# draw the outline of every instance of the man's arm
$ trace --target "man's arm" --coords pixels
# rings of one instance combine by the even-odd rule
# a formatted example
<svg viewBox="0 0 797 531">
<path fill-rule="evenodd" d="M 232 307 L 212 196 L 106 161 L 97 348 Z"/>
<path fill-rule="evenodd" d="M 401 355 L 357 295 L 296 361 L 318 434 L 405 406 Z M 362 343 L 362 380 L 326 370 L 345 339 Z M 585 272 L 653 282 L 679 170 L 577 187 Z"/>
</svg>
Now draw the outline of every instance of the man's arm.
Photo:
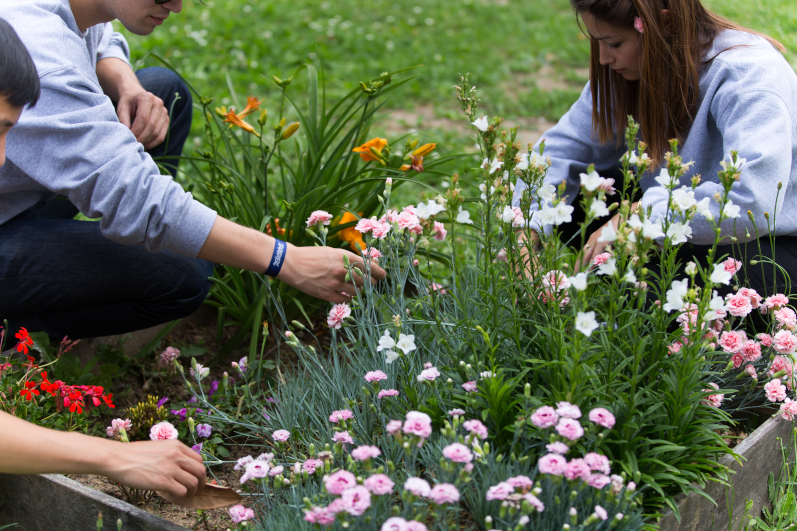
<svg viewBox="0 0 797 531">
<path fill-rule="evenodd" d="M 127 63 L 117 58 L 106 58 L 97 62 L 96 70 L 97 76 L 104 93 L 116 104 L 116 109 L 119 121 L 131 129 L 137 140 L 147 149 L 160 145 L 165 139 L 168 132 L 169 120 L 168 111 L 161 99 L 145 90 L 139 82 L 135 73 Z"/>
<path fill-rule="evenodd" d="M 342 256 L 347 255 L 352 264 L 363 263 L 362 257 L 345 250 L 326 247 L 297 247 L 289 244 L 281 271 L 277 278 L 307 294 L 335 303 L 348 301 L 355 292 L 353 284 L 344 282 L 346 272 Z M 244 227 L 219 216 L 216 220 L 204 245 L 199 252 L 198 257 L 213 262 L 260 273 L 264 273 L 269 266 L 275 247 L 275 239 L 256 230 Z M 385 270 L 371 262 L 371 275 L 374 280 L 382 280 L 385 276 Z M 354 280 L 358 285 L 362 285 L 362 278 L 354 274 Z"/>
<path fill-rule="evenodd" d="M 124 443 L 85 435 L 73 432 L 61 432 L 40 427 L 0 411 L 0 473 L 23 474 L 59 473 L 66 474 L 93 474 L 105 476 L 134 488 L 158 491 L 172 502 L 179 503 L 182 498 L 193 496 L 206 479 L 205 470 L 201 456 L 177 440 Z"/>
</svg>

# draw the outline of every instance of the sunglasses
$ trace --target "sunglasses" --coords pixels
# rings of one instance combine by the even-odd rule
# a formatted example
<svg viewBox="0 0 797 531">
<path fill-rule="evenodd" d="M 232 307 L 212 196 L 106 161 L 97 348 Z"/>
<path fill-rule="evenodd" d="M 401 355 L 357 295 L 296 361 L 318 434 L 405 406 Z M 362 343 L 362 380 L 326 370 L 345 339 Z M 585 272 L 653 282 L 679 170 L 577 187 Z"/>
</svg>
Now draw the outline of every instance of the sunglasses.
<svg viewBox="0 0 797 531">
<path fill-rule="evenodd" d="M 170 1 L 171 0 L 154 0 L 157 5 L 161 5 L 166 3 Z"/>
</svg>

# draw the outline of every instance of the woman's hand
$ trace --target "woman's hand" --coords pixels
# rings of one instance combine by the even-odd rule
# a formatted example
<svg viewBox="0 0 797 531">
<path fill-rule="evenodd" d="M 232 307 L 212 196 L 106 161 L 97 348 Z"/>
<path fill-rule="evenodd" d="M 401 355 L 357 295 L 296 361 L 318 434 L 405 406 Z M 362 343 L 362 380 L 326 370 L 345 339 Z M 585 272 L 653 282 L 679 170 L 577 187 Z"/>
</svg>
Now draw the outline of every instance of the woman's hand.
<svg viewBox="0 0 797 531">
<path fill-rule="evenodd" d="M 533 280 L 534 276 L 539 265 L 538 259 L 535 250 L 539 241 L 539 237 L 536 231 L 532 230 L 527 235 L 527 231 L 517 231 L 517 240 L 520 252 L 521 266 L 521 270 L 525 275 L 528 280 Z"/>
<path fill-rule="evenodd" d="M 610 242 L 602 241 L 598 241 L 602 234 L 603 229 L 610 226 L 617 232 L 619 224 L 619 213 L 614 215 L 611 219 L 597 230 L 591 234 L 583 249 L 584 253 L 581 261 L 575 264 L 575 273 L 584 268 L 588 269 L 594 258 L 603 253 L 608 246 Z M 631 213 L 636 212 L 639 203 L 634 203 L 631 208 Z"/>
</svg>

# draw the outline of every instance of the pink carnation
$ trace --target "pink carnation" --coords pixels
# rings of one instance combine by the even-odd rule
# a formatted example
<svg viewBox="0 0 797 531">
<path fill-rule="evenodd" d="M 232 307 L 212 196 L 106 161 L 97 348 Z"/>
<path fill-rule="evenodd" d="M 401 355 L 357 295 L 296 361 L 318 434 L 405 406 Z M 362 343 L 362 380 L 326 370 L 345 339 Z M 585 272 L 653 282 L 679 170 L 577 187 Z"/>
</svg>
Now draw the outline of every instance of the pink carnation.
<svg viewBox="0 0 797 531">
<path fill-rule="evenodd" d="M 738 261 L 731 257 L 723 263 L 725 271 L 732 275 L 736 275 L 735 274 L 742 269 L 742 262 Z"/>
<path fill-rule="evenodd" d="M 764 391 L 765 389 L 767 399 L 771 402 L 775 402 L 784 401 L 786 398 L 786 386 L 781 384 L 781 379 L 774 379 L 764 385 Z"/>
<path fill-rule="evenodd" d="M 774 312 L 774 316 L 777 321 L 779 326 L 786 329 L 790 330 L 794 330 L 797 325 L 797 315 L 791 308 L 785 307 Z"/>
<path fill-rule="evenodd" d="M 776 294 L 771 296 L 766 299 L 764 304 L 762 308 L 771 309 L 779 309 L 788 305 L 789 301 L 788 297 L 782 294 Z"/>
<path fill-rule="evenodd" d="M 536 496 L 531 493 L 527 493 L 522 497 L 538 512 L 542 512 L 545 510 L 545 506 L 542 501 L 537 498 Z"/>
<path fill-rule="evenodd" d="M 592 473 L 586 480 L 589 485 L 594 488 L 598 489 L 602 489 L 606 486 L 611 483 L 610 477 L 602 474 Z"/>
<path fill-rule="evenodd" d="M 340 500 L 344 511 L 354 516 L 361 516 L 371 505 L 371 493 L 365 486 L 356 486 L 344 491 L 341 495 Z"/>
<path fill-rule="evenodd" d="M 398 433 L 401 428 L 403 424 L 402 421 L 398 420 L 390 420 L 386 425 L 386 429 L 388 433 L 393 434 Z"/>
<path fill-rule="evenodd" d="M 389 397 L 398 396 L 400 392 L 395 389 L 386 389 L 380 391 L 377 396 L 378 399 L 381 399 L 385 397 Z"/>
<path fill-rule="evenodd" d="M 460 498 L 460 494 L 457 488 L 452 484 L 442 483 L 434 486 L 427 497 L 434 503 L 438 505 L 449 503 L 454 503 L 458 502 Z"/>
<path fill-rule="evenodd" d="M 320 223 L 324 225 L 329 225 L 333 216 L 327 212 L 320 210 L 316 211 L 312 212 L 306 223 L 307 228 L 308 228 L 317 224 Z"/>
<path fill-rule="evenodd" d="M 391 226 L 389 223 L 381 223 L 379 224 L 372 224 L 372 233 L 373 237 L 378 239 L 382 239 L 390 232 Z"/>
<path fill-rule="evenodd" d="M 108 437 L 114 437 L 120 434 L 123 427 L 126 431 L 130 431 L 132 427 L 132 422 L 128 419 L 123 420 L 119 418 L 112 420 L 111 425 L 106 428 L 106 433 Z"/>
<path fill-rule="evenodd" d="M 169 346 L 161 353 L 158 362 L 159 365 L 164 366 L 170 366 L 174 360 L 176 360 L 180 355 L 180 350 L 176 348 Z"/>
<path fill-rule="evenodd" d="M 435 221 L 433 227 L 432 233 L 435 240 L 440 241 L 444 240 L 446 238 L 447 232 L 445 228 L 443 223 Z"/>
<path fill-rule="evenodd" d="M 431 489 L 429 485 L 425 480 L 415 477 L 409 477 L 405 482 L 404 486 L 404 490 L 408 491 L 417 496 L 421 497 L 425 497 L 429 495 Z"/>
<path fill-rule="evenodd" d="M 234 505 L 227 510 L 233 522 L 237 524 L 238 523 L 253 519 L 255 516 L 253 509 L 245 507 L 241 505 Z"/>
<path fill-rule="evenodd" d="M 773 375 L 778 372 L 783 371 L 788 375 L 791 376 L 792 372 L 792 363 L 786 358 L 782 356 L 778 355 L 774 357 L 769 369 L 769 374 Z"/>
<path fill-rule="evenodd" d="M 318 524 L 324 526 L 330 526 L 336 521 L 335 513 L 330 512 L 326 507 L 313 506 L 311 510 L 304 510 L 305 515 L 304 520 L 313 524 Z"/>
<path fill-rule="evenodd" d="M 364 445 L 358 447 L 351 451 L 351 456 L 357 461 L 365 461 L 369 459 L 378 457 L 382 452 L 375 446 Z"/>
<path fill-rule="evenodd" d="M 582 415 L 579 407 L 568 402 L 557 402 L 557 408 L 556 413 L 561 417 L 569 418 L 574 419 L 579 419 Z"/>
<path fill-rule="evenodd" d="M 429 437 L 432 433 L 431 419 L 427 414 L 416 411 L 411 411 L 407 413 L 403 428 L 404 433 L 416 435 L 425 439 Z"/>
<path fill-rule="evenodd" d="M 604 252 L 594 257 L 593 262 L 595 265 L 599 266 L 605 264 L 608 260 L 612 258 L 611 254 L 607 252 Z"/>
<path fill-rule="evenodd" d="M 570 449 L 565 443 L 557 441 L 558 442 L 551 443 L 546 445 L 546 449 L 550 452 L 555 453 L 561 455 L 565 455 Z"/>
<path fill-rule="evenodd" d="M 588 417 L 590 421 L 603 427 L 609 429 L 613 428 L 616 422 L 614 415 L 605 408 L 595 408 L 590 411 Z"/>
<path fill-rule="evenodd" d="M 745 367 L 745 371 L 751 378 L 756 379 L 758 378 L 757 373 L 755 369 L 752 365 L 748 365 Z"/>
<path fill-rule="evenodd" d="M 417 377 L 418 382 L 428 381 L 433 381 L 440 377 L 441 375 L 439 371 L 436 367 L 430 367 L 432 368 L 424 369 Z"/>
<path fill-rule="evenodd" d="M 312 459 L 312 458 L 305 461 L 302 466 L 303 471 L 305 471 L 309 474 L 314 474 L 316 470 L 324 467 L 324 461 L 317 459 Z"/>
<path fill-rule="evenodd" d="M 724 395 L 718 393 L 707 396 L 702 399 L 702 402 L 707 405 L 712 407 L 719 408 L 724 398 Z M 711 389 L 703 389 L 704 392 L 711 392 L 715 390 L 719 390 L 718 385 L 712 382 L 708 384 Z"/>
<path fill-rule="evenodd" d="M 374 218 L 370 219 L 366 218 L 361 218 L 354 227 L 356 231 L 365 234 L 372 231 L 375 226 L 382 225 Z"/>
<path fill-rule="evenodd" d="M 479 437 L 483 440 L 488 437 L 488 432 L 487 428 L 481 421 L 474 419 L 468 420 L 463 423 L 463 428 L 469 432 Z"/>
<path fill-rule="evenodd" d="M 486 500 L 490 501 L 495 500 L 504 500 L 510 495 L 515 493 L 515 487 L 507 482 L 501 482 L 496 485 L 489 487 L 486 494 Z"/>
<path fill-rule="evenodd" d="M 353 440 L 350 434 L 346 431 L 342 431 L 334 434 L 332 438 L 332 442 L 339 442 L 342 444 L 353 444 Z"/>
<path fill-rule="evenodd" d="M 584 460 L 591 471 L 600 472 L 607 475 L 611 473 L 610 462 L 608 457 L 593 452 L 589 452 L 584 456 Z"/>
<path fill-rule="evenodd" d="M 589 479 L 591 472 L 589 467 L 584 459 L 574 459 L 567 463 L 564 475 L 567 479 L 572 480 L 581 479 L 585 481 Z"/>
<path fill-rule="evenodd" d="M 155 424 L 150 431 L 150 440 L 163 440 L 178 439 L 178 430 L 170 423 L 166 421 Z"/>
<path fill-rule="evenodd" d="M 363 484 L 373 495 L 383 495 L 390 494 L 394 487 L 394 483 L 386 474 L 374 474 L 366 479 Z"/>
<path fill-rule="evenodd" d="M 452 416 L 457 417 L 465 415 L 466 412 L 462 409 L 455 408 L 455 409 L 450 410 L 449 409 L 448 414 Z"/>
<path fill-rule="evenodd" d="M 325 489 L 331 494 L 336 495 L 340 495 L 346 490 L 355 487 L 357 484 L 356 477 L 352 473 L 345 470 L 338 470 L 332 474 L 324 477 L 323 481 Z"/>
<path fill-rule="evenodd" d="M 782 354 L 790 354 L 795 352 L 795 348 L 797 348 L 797 338 L 791 331 L 785 330 L 781 330 L 776 333 L 773 339 L 773 346 L 776 351 Z"/>
<path fill-rule="evenodd" d="M 364 253 L 364 258 L 369 258 L 373 262 L 378 263 L 378 259 L 383 257 L 383 254 L 377 248 L 373 247 L 368 247 Z"/>
<path fill-rule="evenodd" d="M 469 381 L 471 382 L 466 382 L 462 384 L 462 388 L 467 392 L 476 392 L 478 389 L 477 385 L 475 381 Z"/>
<path fill-rule="evenodd" d="M 740 352 L 736 352 L 738 353 L 733 354 L 731 358 L 733 365 L 733 369 L 738 369 L 742 364 L 745 360 L 744 355 Z"/>
<path fill-rule="evenodd" d="M 584 430 L 578 421 L 567 418 L 560 419 L 560 420 L 555 429 L 562 436 L 572 441 L 575 441 L 584 435 Z"/>
<path fill-rule="evenodd" d="M 539 472 L 541 473 L 559 476 L 563 475 L 567 467 L 567 461 L 562 455 L 551 453 L 543 456 L 539 459 L 538 464 Z"/>
<path fill-rule="evenodd" d="M 365 381 L 370 383 L 376 381 L 386 380 L 388 378 L 386 374 L 379 370 L 374 371 L 370 371 L 366 373 L 364 377 Z"/>
<path fill-rule="evenodd" d="M 558 270 L 551 270 L 544 275 L 542 279 L 543 286 L 546 288 L 552 288 L 556 291 L 563 290 L 569 288 L 571 284 L 566 274 Z"/>
<path fill-rule="evenodd" d="M 740 351 L 746 338 L 746 334 L 742 331 L 724 331 L 720 337 L 719 342 L 719 346 L 725 351 L 729 353 L 735 353 Z"/>
<path fill-rule="evenodd" d="M 536 410 L 531 416 L 532 423 L 536 426 L 543 429 L 555 426 L 559 419 L 559 415 L 555 409 L 549 406 L 543 406 Z"/>
<path fill-rule="evenodd" d="M 351 411 L 347 409 L 342 410 L 337 410 L 332 413 L 329 418 L 329 421 L 335 423 L 339 423 L 340 421 L 353 419 L 353 415 Z"/>
<path fill-rule="evenodd" d="M 600 506 L 595 506 L 594 509 L 594 514 L 604 521 L 608 519 L 608 514 L 606 510 Z"/>
<path fill-rule="evenodd" d="M 269 471 L 269 476 L 273 477 L 282 474 L 284 470 L 284 466 L 278 466 L 271 468 Z"/>
<path fill-rule="evenodd" d="M 400 213 L 395 221 L 398 225 L 400 229 L 407 229 L 411 232 L 415 229 L 420 227 L 420 222 L 419 218 L 415 215 L 405 211 Z"/>
<path fill-rule="evenodd" d="M 761 343 L 763 346 L 767 347 L 771 347 L 773 343 L 773 339 L 771 335 L 764 333 L 759 333 L 756 337 Z"/>
<path fill-rule="evenodd" d="M 729 295 L 726 301 L 727 312 L 734 316 L 743 318 L 752 312 L 753 308 L 749 298 L 741 294 L 734 295 Z"/>
<path fill-rule="evenodd" d="M 521 489 L 524 493 L 529 490 L 533 487 L 533 481 L 526 476 L 516 476 L 507 479 L 506 483 L 517 489 Z"/>
<path fill-rule="evenodd" d="M 351 315 L 351 309 L 348 304 L 344 303 L 335 304 L 329 312 L 327 320 L 328 325 L 332 328 L 339 329 L 341 328 L 341 323 Z"/>
<path fill-rule="evenodd" d="M 406 523 L 407 527 L 407 531 L 429 531 L 426 525 L 420 522 L 413 520 L 411 520 Z"/>
<path fill-rule="evenodd" d="M 762 301 L 762 297 L 754 289 L 748 288 L 740 288 L 737 293 L 749 298 L 753 309 L 758 309 Z"/>
<path fill-rule="evenodd" d="M 288 440 L 290 436 L 290 432 L 286 430 L 282 429 L 281 430 L 277 430 L 271 434 L 274 441 L 280 442 L 284 442 Z"/>
<path fill-rule="evenodd" d="M 752 362 L 756 361 L 761 358 L 761 344 L 752 340 L 748 340 L 743 344 L 742 348 L 741 353 L 746 361 Z"/>
<path fill-rule="evenodd" d="M 789 421 L 793 421 L 797 413 L 797 402 L 793 401 L 789 398 L 785 398 L 784 402 L 780 405 L 780 413 L 783 419 Z"/>
<path fill-rule="evenodd" d="M 452 461 L 458 463 L 470 463 L 473 459 L 473 454 L 469 448 L 466 445 L 456 442 L 445 447 L 442 452 L 443 456 Z"/>
</svg>

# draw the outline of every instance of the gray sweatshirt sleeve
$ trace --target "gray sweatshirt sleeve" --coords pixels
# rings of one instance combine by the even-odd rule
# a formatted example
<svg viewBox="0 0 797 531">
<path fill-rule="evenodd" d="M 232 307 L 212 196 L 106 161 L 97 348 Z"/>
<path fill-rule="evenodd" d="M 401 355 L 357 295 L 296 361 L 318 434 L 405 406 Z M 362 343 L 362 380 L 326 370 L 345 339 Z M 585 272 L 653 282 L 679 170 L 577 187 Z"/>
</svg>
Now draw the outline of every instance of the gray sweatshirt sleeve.
<svg viewBox="0 0 797 531">
<path fill-rule="evenodd" d="M 588 82 L 579 98 L 558 123 L 544 134 L 545 144 L 544 158 L 551 157 L 551 166 L 545 179 L 545 184 L 557 187 L 564 181 L 566 185 L 567 204 L 572 204 L 577 196 L 580 185 L 579 174 L 585 172 L 589 164 L 594 164 L 599 173 L 619 165 L 619 160 L 624 152 L 624 148 L 617 148 L 612 144 L 602 144 L 592 135 L 592 99 L 590 86 Z M 542 226 L 538 220 L 536 203 L 532 203 L 530 222 L 533 228 L 550 233 L 552 226 Z M 518 180 L 516 184 L 513 199 L 513 206 L 519 206 L 520 193 L 528 187 L 524 181 Z M 539 148 L 539 142 L 534 147 L 536 152 Z"/>
<path fill-rule="evenodd" d="M 94 218 L 101 217 L 100 229 L 108 239 L 124 244 L 139 244 L 153 252 L 168 249 L 186 256 L 196 256 L 207 238 L 216 218 L 215 212 L 197 201 L 169 176 L 160 175 L 159 169 L 128 128 L 119 123 L 112 103 L 102 92 L 96 81 L 88 78 L 70 65 L 41 74 L 42 90 L 41 99 L 33 109 L 26 109 L 19 124 L 9 132 L 8 158 L 27 175 L 49 190 L 66 196 L 86 216 Z"/>
<path fill-rule="evenodd" d="M 108 22 L 105 26 L 104 32 L 101 40 L 97 48 L 97 61 L 108 58 L 116 58 L 124 61 L 130 65 L 130 51 L 129 46 L 124 36 L 120 33 L 114 31 L 112 23 Z"/>
<path fill-rule="evenodd" d="M 711 104 L 711 112 L 721 136 L 723 150 L 728 156 L 732 150 L 738 151 L 738 156 L 747 160 L 741 167 L 741 179 L 734 184 L 729 197 L 740 209 L 740 217 L 722 222 L 722 237 L 733 235 L 735 222 L 735 235 L 741 241 L 745 241 L 747 230 L 752 239 L 756 239 L 756 230 L 747 213 L 752 212 L 760 237 L 768 234 L 765 212 L 777 221 L 778 217 L 784 215 L 783 207 L 793 165 L 794 127 L 789 107 L 779 93 L 758 87 L 744 88 L 746 83 L 729 83 L 716 93 Z M 661 219 L 666 215 L 669 193 L 662 186 L 654 186 L 645 192 L 641 201 L 644 207 L 652 207 L 651 219 Z M 709 199 L 714 220 L 719 219 L 719 204 L 714 198 L 724 190 L 714 175 L 710 181 L 704 177 L 704 182 L 695 189 L 695 200 Z M 702 216 L 698 215 L 690 224 L 693 231 L 690 243 L 701 245 L 709 245 L 714 243 L 714 231 L 710 223 Z M 778 183 L 784 183 L 776 206 L 775 202 Z"/>
</svg>

